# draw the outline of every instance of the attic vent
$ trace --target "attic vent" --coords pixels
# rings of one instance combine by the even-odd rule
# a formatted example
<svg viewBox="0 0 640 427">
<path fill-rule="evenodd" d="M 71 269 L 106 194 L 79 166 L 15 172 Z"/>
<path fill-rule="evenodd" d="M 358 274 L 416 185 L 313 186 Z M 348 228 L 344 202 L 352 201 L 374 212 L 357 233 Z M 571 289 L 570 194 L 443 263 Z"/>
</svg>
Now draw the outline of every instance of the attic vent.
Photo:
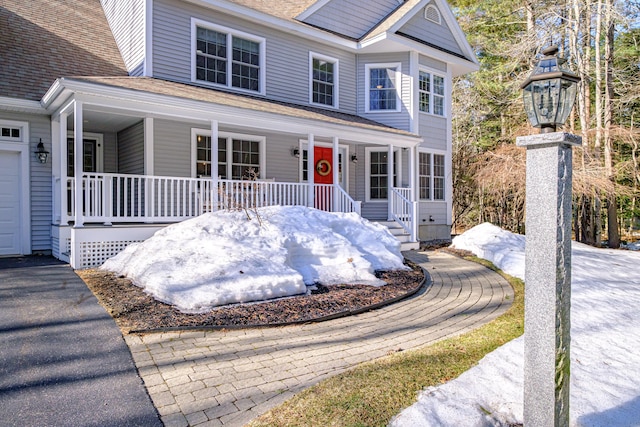
<svg viewBox="0 0 640 427">
<path fill-rule="evenodd" d="M 424 15 L 425 19 L 433 22 L 439 25 L 441 24 L 441 16 L 439 11 L 435 5 L 430 4 L 425 7 Z"/>
</svg>

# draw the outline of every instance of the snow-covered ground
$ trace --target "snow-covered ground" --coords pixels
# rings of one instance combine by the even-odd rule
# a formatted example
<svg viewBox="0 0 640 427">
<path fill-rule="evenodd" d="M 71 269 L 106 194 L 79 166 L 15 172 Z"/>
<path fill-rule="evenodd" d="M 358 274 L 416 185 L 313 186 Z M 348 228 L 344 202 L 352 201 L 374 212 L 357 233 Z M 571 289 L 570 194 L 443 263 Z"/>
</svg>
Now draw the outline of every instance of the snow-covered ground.
<svg viewBox="0 0 640 427">
<path fill-rule="evenodd" d="M 571 426 L 594 427 L 623 427 L 640 426 L 640 275 L 637 269 L 640 264 L 640 253 L 635 251 L 599 249 L 573 242 L 572 254 L 571 363 Z M 391 422 L 392 427 L 445 426 L 502 426 L 523 422 L 523 340 L 522 336 L 489 354 L 476 366 L 455 379 L 443 385 L 426 389 L 420 395 L 417 403 L 405 410 Z M 453 247 L 470 250 L 478 256 L 489 260 L 510 275 L 524 279 L 524 236 L 512 234 L 490 224 L 484 223 L 453 239 Z"/>
<path fill-rule="evenodd" d="M 260 222 L 254 212 L 241 212 L 218 211 L 166 227 L 144 242 L 131 245 L 119 254 L 105 262 L 101 268 L 127 276 L 137 285 L 159 300 L 174 305 L 183 312 L 204 312 L 215 306 L 233 303 L 255 301 L 307 293 L 307 285 L 349 283 L 384 285 L 374 274 L 375 270 L 405 268 L 398 240 L 382 225 L 370 222 L 356 214 L 329 213 L 303 207 L 275 207 L 259 209 Z"/>
</svg>

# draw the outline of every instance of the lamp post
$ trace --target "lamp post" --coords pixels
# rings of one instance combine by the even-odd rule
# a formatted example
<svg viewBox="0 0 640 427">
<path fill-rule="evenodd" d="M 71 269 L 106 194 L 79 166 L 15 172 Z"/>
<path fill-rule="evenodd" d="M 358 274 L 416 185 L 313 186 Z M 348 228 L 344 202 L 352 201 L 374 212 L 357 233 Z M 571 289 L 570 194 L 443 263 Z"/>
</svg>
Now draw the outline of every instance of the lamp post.
<svg viewBox="0 0 640 427">
<path fill-rule="evenodd" d="M 556 131 L 566 120 L 574 104 L 579 77 L 564 68 L 567 61 L 556 56 L 559 49 L 552 47 L 543 51 L 543 56 L 522 86 L 525 109 L 532 125 L 541 129 L 540 134 L 520 137 L 516 141 L 518 146 L 526 147 L 526 215 L 525 284 L 524 381 L 524 426 L 529 427 L 569 426 L 570 327 L 571 263 L 571 218 L 572 146 L 582 144 L 579 136 Z"/>
</svg>

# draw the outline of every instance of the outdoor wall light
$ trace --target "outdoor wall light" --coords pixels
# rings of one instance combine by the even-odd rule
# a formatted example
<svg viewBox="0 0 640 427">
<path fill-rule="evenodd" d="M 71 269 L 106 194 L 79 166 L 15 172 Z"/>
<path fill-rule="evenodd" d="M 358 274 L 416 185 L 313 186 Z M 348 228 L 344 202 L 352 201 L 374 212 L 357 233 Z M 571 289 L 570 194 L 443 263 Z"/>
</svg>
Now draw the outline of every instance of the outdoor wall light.
<svg viewBox="0 0 640 427">
<path fill-rule="evenodd" d="M 40 137 L 37 147 L 37 151 L 33 153 L 37 156 L 36 157 L 40 163 L 45 164 L 47 161 L 47 157 L 48 159 L 49 152 L 45 150 L 45 148 L 41 138 Z"/>
<path fill-rule="evenodd" d="M 531 74 L 521 86 L 523 93 L 524 108 L 532 126 L 540 128 L 540 133 L 556 132 L 556 126 L 562 126 L 567 119 L 573 107 L 577 91 L 577 84 L 581 79 L 565 67 L 566 59 L 557 57 L 558 46 L 552 46 L 542 51 L 543 56 L 533 70 Z"/>
<path fill-rule="evenodd" d="M 300 156 L 300 149 L 296 147 L 295 147 L 291 149 L 291 155 L 296 158 L 299 158 Z"/>
<path fill-rule="evenodd" d="M 353 163 L 357 163 L 358 161 L 357 155 L 356 154 L 352 154 L 351 156 L 351 160 Z"/>
</svg>

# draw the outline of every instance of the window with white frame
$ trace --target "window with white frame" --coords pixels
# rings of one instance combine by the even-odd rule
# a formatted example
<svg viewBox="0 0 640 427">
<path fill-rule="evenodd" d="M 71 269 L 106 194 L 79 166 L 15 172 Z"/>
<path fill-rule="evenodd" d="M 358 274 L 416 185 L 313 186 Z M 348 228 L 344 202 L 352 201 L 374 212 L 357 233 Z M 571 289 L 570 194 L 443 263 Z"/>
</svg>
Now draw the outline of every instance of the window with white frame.
<svg viewBox="0 0 640 427">
<path fill-rule="evenodd" d="M 2 124 L 0 127 L 0 140 L 13 141 L 22 141 L 22 131 L 21 127 L 9 125 L 10 124 Z"/>
<path fill-rule="evenodd" d="M 195 52 L 193 52 L 193 80 L 207 83 L 256 92 L 263 92 L 265 44 L 266 39 L 194 19 L 192 36 Z"/>
<path fill-rule="evenodd" d="M 419 107 L 420 111 L 436 115 L 443 116 L 445 115 L 445 82 L 444 77 L 422 70 L 419 73 Z"/>
<path fill-rule="evenodd" d="M 238 180 L 252 178 L 252 171 L 259 176 L 262 164 L 262 155 L 264 138 L 245 135 L 222 134 L 218 139 L 218 176 L 222 179 L 231 179 Z M 211 154 L 212 148 L 210 132 L 196 132 L 195 139 L 195 175 L 199 177 L 210 177 L 212 169 L 212 158 Z"/>
<path fill-rule="evenodd" d="M 400 111 L 401 107 L 401 103 L 399 98 L 401 69 L 400 63 L 392 64 L 365 64 L 365 70 L 366 74 L 365 79 L 366 90 L 365 95 L 365 112 L 386 111 Z"/>
<path fill-rule="evenodd" d="M 310 83 L 311 103 L 324 105 L 334 107 L 338 107 L 338 60 L 310 52 Z"/>
<path fill-rule="evenodd" d="M 441 154 L 437 154 L 426 152 L 420 152 L 418 169 L 419 177 L 419 198 L 423 200 L 445 200 L 445 156 Z"/>
<path fill-rule="evenodd" d="M 366 152 L 366 182 L 367 200 L 374 201 L 382 201 L 388 199 L 388 184 L 389 176 L 388 159 L 389 153 L 387 149 L 367 149 Z M 397 175 L 396 158 L 397 154 L 395 152 L 393 162 L 393 186 L 397 185 Z"/>
</svg>

